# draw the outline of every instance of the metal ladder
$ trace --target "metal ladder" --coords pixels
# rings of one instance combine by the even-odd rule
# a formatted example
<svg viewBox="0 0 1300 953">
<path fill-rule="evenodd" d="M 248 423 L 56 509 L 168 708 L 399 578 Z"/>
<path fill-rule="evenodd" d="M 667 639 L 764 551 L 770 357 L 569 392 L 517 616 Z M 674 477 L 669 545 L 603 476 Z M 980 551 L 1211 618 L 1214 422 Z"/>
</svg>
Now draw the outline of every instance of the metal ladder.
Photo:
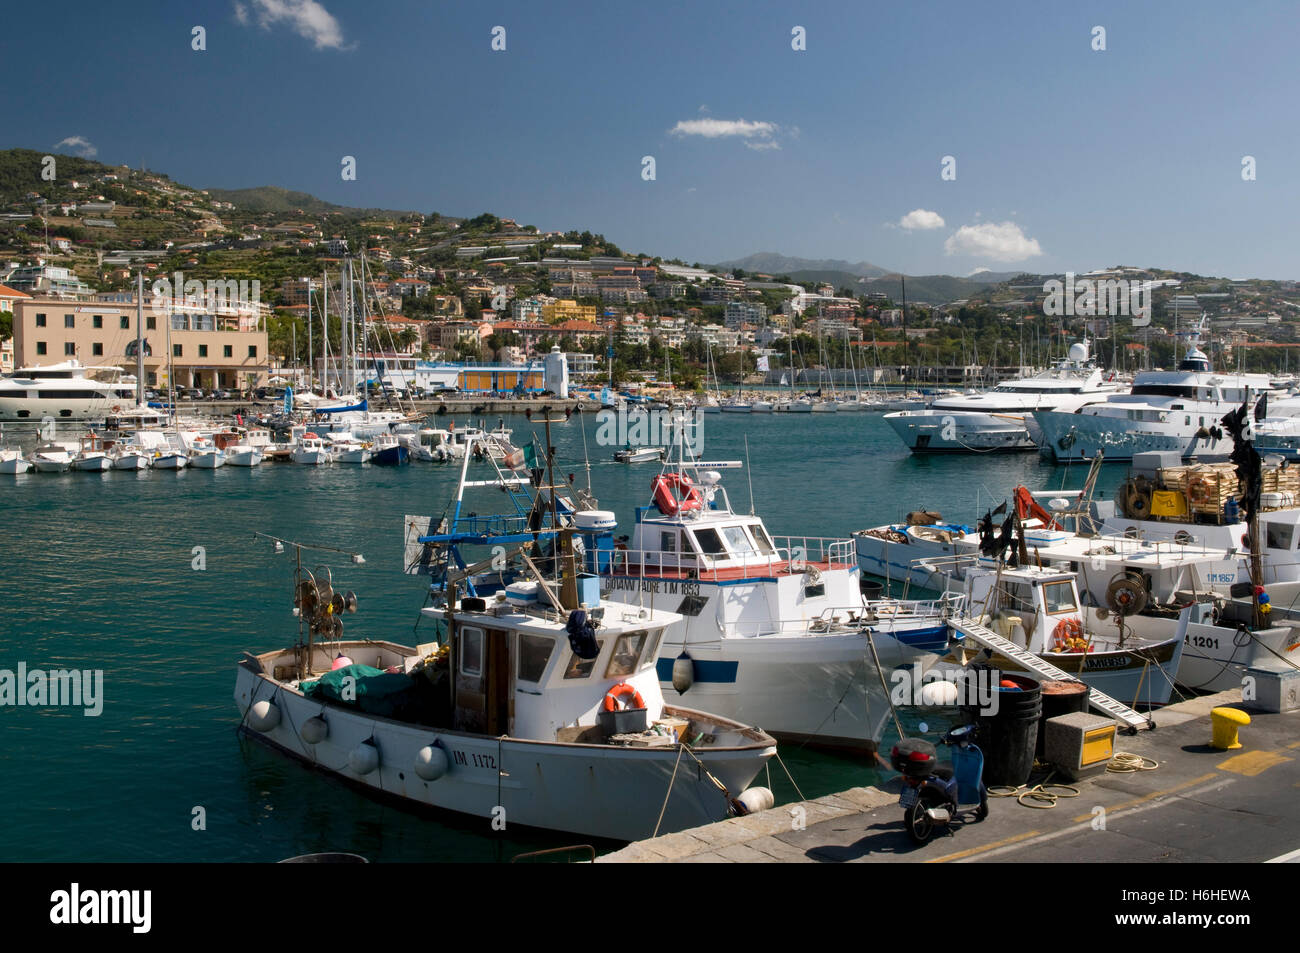
<svg viewBox="0 0 1300 953">
<path fill-rule="evenodd" d="M 1058 668 L 1040 657 L 1021 648 L 985 626 L 970 620 L 954 620 L 948 622 L 952 628 L 986 648 L 1013 660 L 1032 672 L 1054 680 L 1071 681 L 1081 681 L 1078 677 Z M 1153 727 L 1152 719 L 1094 688 L 1089 687 L 1089 700 L 1091 705 L 1135 730 Z"/>
</svg>

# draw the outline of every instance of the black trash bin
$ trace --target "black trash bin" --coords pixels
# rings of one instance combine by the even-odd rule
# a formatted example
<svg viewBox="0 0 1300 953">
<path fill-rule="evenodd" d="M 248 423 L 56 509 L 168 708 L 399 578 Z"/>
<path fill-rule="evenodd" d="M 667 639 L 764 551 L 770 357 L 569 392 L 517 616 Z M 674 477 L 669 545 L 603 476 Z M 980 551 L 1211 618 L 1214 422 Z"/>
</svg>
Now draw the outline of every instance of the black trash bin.
<svg viewBox="0 0 1300 953">
<path fill-rule="evenodd" d="M 1045 743 L 1045 723 L 1048 719 L 1061 715 L 1089 711 L 1089 697 L 1088 686 L 1081 682 L 1048 680 L 1040 683 L 1042 703 L 1035 754 L 1040 759 L 1044 757 Z"/>
<path fill-rule="evenodd" d="M 984 782 L 989 785 L 1019 786 L 1027 782 L 1033 769 L 1042 703 L 1042 694 L 1039 682 L 1030 677 L 990 671 L 998 677 L 997 699 L 998 704 L 996 713 L 983 712 L 978 706 L 966 706 L 979 725 L 978 744 L 984 755 Z"/>
<path fill-rule="evenodd" d="M 860 588 L 862 596 L 869 600 L 874 600 L 882 597 L 884 588 L 883 583 L 872 580 L 860 579 Z"/>
</svg>

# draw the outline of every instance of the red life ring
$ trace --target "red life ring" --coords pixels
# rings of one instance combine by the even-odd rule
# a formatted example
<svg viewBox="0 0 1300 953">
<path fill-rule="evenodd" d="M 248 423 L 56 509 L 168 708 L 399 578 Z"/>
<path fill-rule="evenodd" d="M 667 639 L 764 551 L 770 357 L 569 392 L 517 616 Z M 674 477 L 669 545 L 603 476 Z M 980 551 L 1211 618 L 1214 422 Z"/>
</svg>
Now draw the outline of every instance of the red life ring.
<svg viewBox="0 0 1300 953">
<path fill-rule="evenodd" d="M 642 709 L 646 707 L 642 696 L 634 687 L 623 681 L 610 689 L 604 697 L 603 706 L 605 711 L 612 712 L 617 710 L 616 699 L 625 696 L 631 695 L 631 703 L 624 707 Z"/>
<path fill-rule="evenodd" d="M 684 475 L 677 473 L 668 473 L 656 476 L 652 483 L 653 502 L 665 516 L 672 517 L 681 512 L 701 509 L 703 498 L 699 488 Z"/>
<path fill-rule="evenodd" d="M 1070 640 L 1082 638 L 1083 632 L 1079 618 L 1067 618 L 1059 621 L 1053 631 L 1054 651 L 1064 651 L 1068 649 Z"/>
</svg>

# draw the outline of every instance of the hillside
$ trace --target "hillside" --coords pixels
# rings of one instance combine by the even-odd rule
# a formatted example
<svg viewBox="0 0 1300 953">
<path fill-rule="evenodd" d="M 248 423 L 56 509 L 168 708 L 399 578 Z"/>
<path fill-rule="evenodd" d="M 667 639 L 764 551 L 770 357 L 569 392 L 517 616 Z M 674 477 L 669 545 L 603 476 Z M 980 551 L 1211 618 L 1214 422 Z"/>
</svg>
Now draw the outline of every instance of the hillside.
<svg viewBox="0 0 1300 953">
<path fill-rule="evenodd" d="M 215 201 L 229 202 L 239 210 L 254 215 L 268 214 L 285 215 L 315 215 L 338 214 L 344 217 L 355 218 L 406 216 L 418 214 L 412 211 L 355 208 L 337 205 L 320 199 L 306 192 L 294 191 L 274 186 L 262 186 L 257 188 L 234 189 L 206 189 L 207 194 Z"/>
</svg>

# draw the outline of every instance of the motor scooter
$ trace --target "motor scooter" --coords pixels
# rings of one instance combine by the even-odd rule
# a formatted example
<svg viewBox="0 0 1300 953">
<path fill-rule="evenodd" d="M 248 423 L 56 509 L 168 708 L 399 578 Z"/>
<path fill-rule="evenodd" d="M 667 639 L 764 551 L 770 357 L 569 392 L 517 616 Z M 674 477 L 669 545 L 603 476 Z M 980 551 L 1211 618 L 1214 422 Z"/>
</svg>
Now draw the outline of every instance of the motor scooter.
<svg viewBox="0 0 1300 953">
<path fill-rule="evenodd" d="M 938 763 L 935 745 L 923 739 L 912 738 L 902 739 L 891 750 L 891 766 L 902 775 L 905 783 L 898 802 L 905 812 L 905 825 L 910 836 L 919 844 L 925 844 L 940 826 L 946 827 L 962 810 L 974 808 L 974 820 L 981 821 L 988 816 L 988 791 L 982 779 L 983 754 L 974 742 L 978 729 L 973 724 L 955 727 L 946 733 L 940 743 L 950 747 L 951 763 Z"/>
</svg>

